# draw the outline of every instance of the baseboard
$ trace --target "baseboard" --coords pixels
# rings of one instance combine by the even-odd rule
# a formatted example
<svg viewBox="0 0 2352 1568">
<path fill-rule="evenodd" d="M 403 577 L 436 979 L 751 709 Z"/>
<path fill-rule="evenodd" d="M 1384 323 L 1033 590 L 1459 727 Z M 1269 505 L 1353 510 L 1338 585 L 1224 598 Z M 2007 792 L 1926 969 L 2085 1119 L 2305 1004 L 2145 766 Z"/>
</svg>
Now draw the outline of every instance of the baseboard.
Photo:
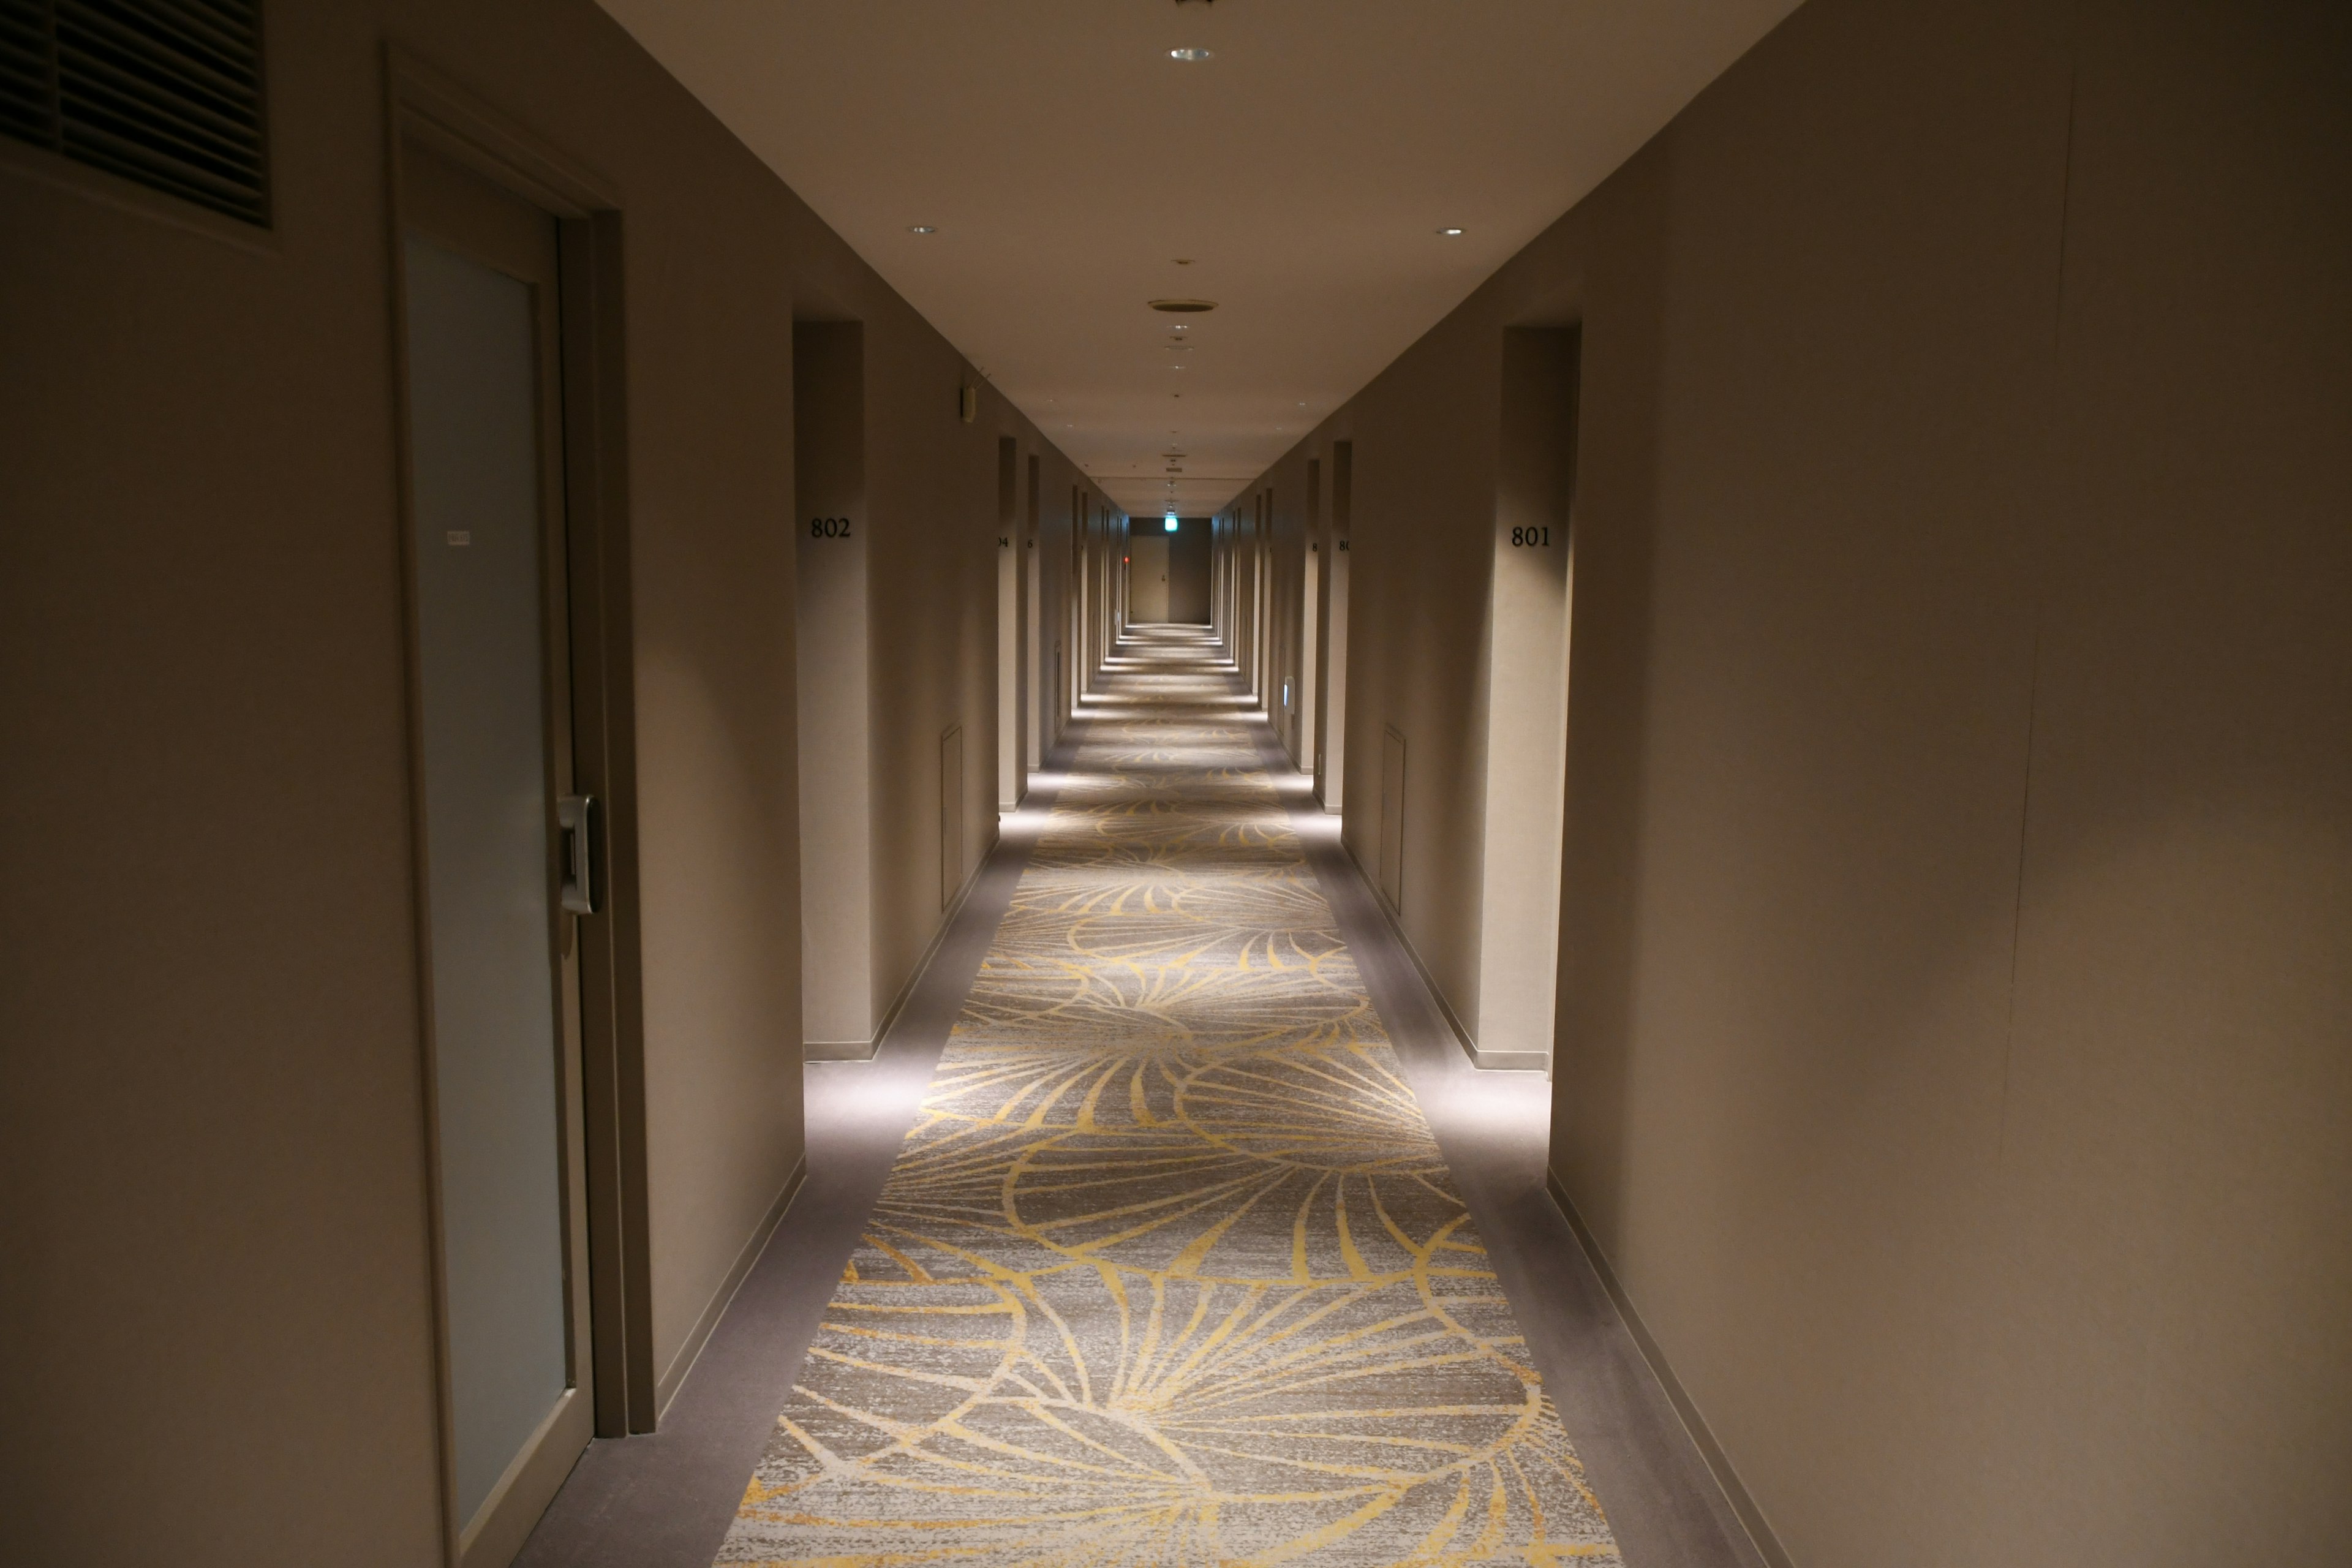
<svg viewBox="0 0 2352 1568">
<path fill-rule="evenodd" d="M 1477 1069 L 1495 1071 L 1547 1071 L 1550 1064 L 1548 1053 L 1481 1049 L 1452 1008 L 1444 993 L 1402 928 L 1399 917 L 1380 894 L 1375 879 L 1341 836 L 1340 846 L 1396 940 L 1412 965 L 1424 988 L 1461 1048 Z"/>
<path fill-rule="evenodd" d="M 712 1295 L 689 1334 L 656 1383 L 655 1402 L 656 1424 L 686 1380 L 738 1290 L 763 1253 L 792 1201 L 807 1177 L 807 1162 L 804 1154 L 795 1164 L 772 1205 L 744 1245 L 725 1278 Z"/>
<path fill-rule="evenodd" d="M 1759 1556 L 1773 1568 L 1794 1568 L 1793 1563 L 1665 1356 L 1664 1351 L 1633 1303 L 1617 1274 L 1556 1173 L 1547 1165 L 1545 1175 L 1548 1192 L 1566 1220 L 1646 1362 Z"/>
<path fill-rule="evenodd" d="M 1003 843 L 1001 826 L 997 836 L 946 907 L 934 935 L 884 1013 L 871 1038 L 864 1041 L 805 1041 L 802 1046 L 803 1061 L 855 1062 L 871 1060 L 915 991 L 952 928 L 974 888 Z"/>
<path fill-rule="evenodd" d="M 915 993 L 929 967 L 953 929 L 972 891 L 1003 844 L 1001 824 L 995 837 L 943 910 L 941 919 L 932 937 L 882 1016 L 877 1027 L 868 1058 L 874 1055 Z"/>
</svg>

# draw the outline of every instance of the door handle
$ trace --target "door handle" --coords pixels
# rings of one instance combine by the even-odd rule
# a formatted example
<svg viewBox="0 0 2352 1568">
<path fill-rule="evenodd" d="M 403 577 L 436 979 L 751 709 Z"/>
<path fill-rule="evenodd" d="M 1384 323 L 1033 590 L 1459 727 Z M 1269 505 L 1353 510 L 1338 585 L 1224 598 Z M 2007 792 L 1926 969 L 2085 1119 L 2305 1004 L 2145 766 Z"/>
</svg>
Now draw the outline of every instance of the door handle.
<svg viewBox="0 0 2352 1568">
<path fill-rule="evenodd" d="M 567 912 L 589 916 L 598 911 L 592 841 L 596 804 L 592 795 L 575 795 L 561 796 L 556 803 L 562 857 L 561 905 Z"/>
</svg>

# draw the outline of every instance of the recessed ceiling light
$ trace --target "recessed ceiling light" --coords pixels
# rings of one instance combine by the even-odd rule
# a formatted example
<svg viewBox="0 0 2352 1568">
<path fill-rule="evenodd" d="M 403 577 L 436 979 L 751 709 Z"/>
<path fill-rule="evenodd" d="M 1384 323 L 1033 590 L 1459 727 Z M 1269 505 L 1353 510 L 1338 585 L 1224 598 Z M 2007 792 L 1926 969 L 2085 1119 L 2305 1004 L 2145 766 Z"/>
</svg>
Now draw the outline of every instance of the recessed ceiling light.
<svg viewBox="0 0 2352 1568">
<path fill-rule="evenodd" d="M 1170 58 L 1180 62 L 1192 63 L 1202 62 L 1213 58 L 1213 51 L 1201 47 L 1179 47 L 1169 50 Z"/>
<path fill-rule="evenodd" d="M 936 226 L 927 225 L 913 225 L 908 227 L 909 232 L 919 236 L 928 236 L 937 233 Z"/>
<path fill-rule="evenodd" d="M 1461 226 L 1444 226 L 1436 231 L 1441 237 L 1456 237 L 1463 236 L 1465 231 Z"/>
</svg>

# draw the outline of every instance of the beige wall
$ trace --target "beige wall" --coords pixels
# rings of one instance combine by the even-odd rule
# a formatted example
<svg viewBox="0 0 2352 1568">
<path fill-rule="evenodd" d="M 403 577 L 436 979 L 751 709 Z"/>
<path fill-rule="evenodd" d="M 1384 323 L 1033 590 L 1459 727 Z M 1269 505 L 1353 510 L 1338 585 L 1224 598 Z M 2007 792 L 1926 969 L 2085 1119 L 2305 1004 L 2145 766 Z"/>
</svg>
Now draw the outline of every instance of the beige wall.
<svg viewBox="0 0 2352 1568">
<path fill-rule="evenodd" d="M 872 430 L 868 474 L 874 520 L 869 576 L 871 689 L 874 704 L 870 783 L 877 823 L 904 826 L 877 831 L 873 840 L 874 1008 L 877 1020 L 910 978 L 941 921 L 940 767 L 942 736 L 953 726 L 963 729 L 961 842 L 968 869 L 995 837 L 995 424 L 961 421 L 958 388 L 974 379 L 952 347 L 926 331 L 869 344 L 867 395 Z"/>
<path fill-rule="evenodd" d="M 1318 544 L 1325 562 L 1318 588 L 1318 724 L 1319 742 L 1315 762 L 1316 794 L 1327 812 L 1340 813 L 1344 803 L 1352 542 L 1350 530 L 1352 450 L 1349 442 L 1333 441 L 1325 450 L 1321 470 L 1325 496 Z"/>
<path fill-rule="evenodd" d="M 1347 667 L 1334 721 L 1344 721 L 1339 784 L 1343 841 L 1370 878 L 1379 873 L 1383 731 L 1392 725 L 1406 740 L 1401 927 L 1444 1002 L 1475 1039 L 1479 1003 L 1487 714 L 1486 679 L 1497 506 L 1496 472 L 1502 327 L 1517 317 L 1488 302 L 1484 290 L 1295 448 L 1261 483 L 1281 495 L 1306 496 L 1308 458 L 1332 472 L 1334 443 L 1352 437 L 1347 580 Z M 1276 572 L 1294 580 L 1304 548 L 1304 530 L 1279 526 L 1275 538 Z"/>
<path fill-rule="evenodd" d="M 2340 1563 L 2352 1528 L 2352 58 L 2340 7 L 2276 4 L 2042 6 L 1813 0 L 1313 437 L 1357 441 L 1347 837 L 1372 853 L 1383 721 L 1411 737 L 1406 928 L 1449 993 L 1475 971 L 1478 651 L 1502 329 L 1578 318 L 1585 341 L 1553 1169 L 1787 1557 L 1801 1565 Z"/>
<path fill-rule="evenodd" d="M 1569 583 L 1574 472 L 1576 338 L 1570 331 L 1542 327 L 1506 331 L 1500 366 L 1498 438 L 1485 649 L 1484 863 L 1480 872 L 1479 970 L 1468 1023 L 1483 1066 L 1547 1066 L 1554 1034 L 1564 773 Z"/>
<path fill-rule="evenodd" d="M 1 473 L 0 595 L 0 940 L 9 956 L 0 998 L 0 1399 L 19 1436 L 0 1475 L 11 1552 L 47 1563 L 147 1563 L 165 1530 L 175 1562 L 417 1565 L 439 1561 L 440 1531 L 395 497 L 383 56 L 394 40 L 620 192 L 625 225 L 647 1133 L 656 1363 L 673 1373 L 801 1155 L 790 344 L 793 313 L 853 311 L 869 323 L 872 445 L 896 477 L 875 494 L 895 545 L 919 560 L 877 599 L 877 635 L 925 750 L 877 736 L 877 765 L 909 771 L 877 812 L 904 814 L 903 839 L 936 834 L 936 724 L 967 714 L 974 853 L 992 837 L 992 597 L 965 581 L 988 569 L 991 426 L 956 419 L 957 356 L 601 13 L 576 0 L 418 4 L 274 6 L 270 15 L 275 230 L 225 242 L 142 194 L 108 201 L 16 148 L 0 169 Z M 912 908 L 890 862 L 892 962 L 926 941 L 938 904 Z"/>
<path fill-rule="evenodd" d="M 858 1059 L 870 1053 L 875 1032 L 872 896 L 873 813 L 868 584 L 874 529 L 866 497 L 865 334 L 861 321 L 800 321 L 793 330 L 795 512 L 790 523 L 796 554 L 795 637 L 801 873 L 803 1048 L 811 1058 Z"/>
<path fill-rule="evenodd" d="M 1261 492 L 1269 547 L 1263 605 L 1266 677 L 1262 690 L 1263 701 L 1286 756 L 1295 766 L 1301 762 L 1297 677 L 1303 652 L 1299 616 L 1307 531 L 1305 465 L 1297 463 Z"/>
<path fill-rule="evenodd" d="M 626 293 L 646 1133 L 654 1361 L 665 1396 L 675 1390 L 745 1253 L 800 1160 L 798 863 L 792 539 L 779 525 L 793 504 L 790 300 L 770 275 L 788 249 L 792 198 L 713 139 L 679 94 L 670 107 L 678 141 L 653 168 L 631 167 L 648 153 L 606 123 L 587 145 L 593 105 L 516 105 L 515 114 L 614 174 L 627 205 Z M 604 25 L 565 10 L 564 24 L 602 40 Z M 487 73 L 468 77 L 503 100 Z M 299 132 L 278 124 L 279 145 Z"/>
<path fill-rule="evenodd" d="M 843 656 L 862 665 L 866 747 L 862 774 L 853 766 L 831 787 L 866 793 L 865 995 L 843 1006 L 841 1033 L 824 1036 L 829 1045 L 872 1039 L 912 982 L 946 915 L 941 896 L 941 739 L 951 728 L 962 730 L 962 874 L 974 870 L 997 838 L 999 438 L 1008 437 L 1041 458 L 1040 490 L 1049 497 L 1076 483 L 1093 505 L 1105 498 L 946 342 L 828 232 L 820 259 L 799 269 L 801 308 L 826 319 L 862 321 L 864 348 L 865 643 Z M 1066 592 L 1067 531 L 1047 507 L 1038 549 L 1045 556 L 1049 600 Z M 979 394 L 975 419 L 962 421 L 960 393 L 968 384 Z M 849 683 L 832 695 L 835 705 L 857 701 Z"/>
</svg>

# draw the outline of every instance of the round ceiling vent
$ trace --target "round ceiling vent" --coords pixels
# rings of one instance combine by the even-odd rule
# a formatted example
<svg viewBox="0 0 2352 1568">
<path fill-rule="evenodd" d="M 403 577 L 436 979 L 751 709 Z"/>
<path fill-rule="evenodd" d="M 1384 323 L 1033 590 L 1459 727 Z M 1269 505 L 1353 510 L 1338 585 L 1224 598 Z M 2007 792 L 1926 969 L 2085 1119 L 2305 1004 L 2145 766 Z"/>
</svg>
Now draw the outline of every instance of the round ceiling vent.
<svg viewBox="0 0 2352 1568">
<path fill-rule="evenodd" d="M 1216 302 L 1199 299 L 1160 299 L 1150 301 L 1150 308 L 1156 310 L 1171 313 L 1196 313 L 1208 311 L 1216 308 Z"/>
</svg>

